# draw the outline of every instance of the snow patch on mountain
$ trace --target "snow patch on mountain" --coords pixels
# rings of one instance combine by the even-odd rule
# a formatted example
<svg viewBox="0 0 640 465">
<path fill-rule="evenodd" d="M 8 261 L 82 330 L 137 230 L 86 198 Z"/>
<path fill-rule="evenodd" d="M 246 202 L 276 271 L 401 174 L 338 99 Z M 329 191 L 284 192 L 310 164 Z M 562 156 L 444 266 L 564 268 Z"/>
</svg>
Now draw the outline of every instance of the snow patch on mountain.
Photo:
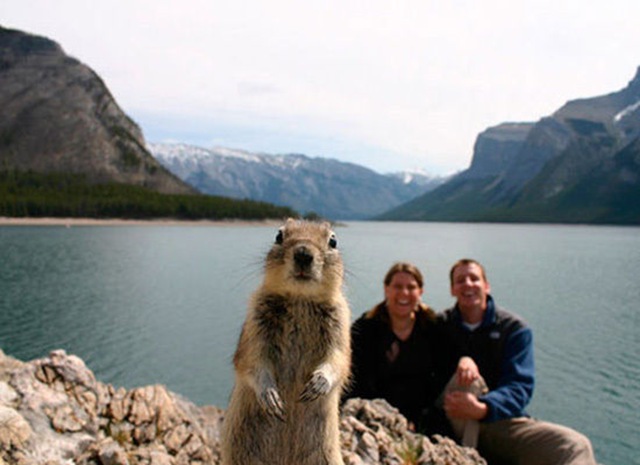
<svg viewBox="0 0 640 465">
<path fill-rule="evenodd" d="M 619 123 L 622 119 L 626 117 L 635 111 L 640 108 L 640 100 L 626 107 L 615 115 L 613 119 L 615 123 Z"/>
<path fill-rule="evenodd" d="M 404 185 L 408 185 L 412 184 L 420 186 L 427 186 L 433 184 L 438 185 L 445 182 L 448 177 L 436 176 L 432 175 L 425 170 L 419 169 L 413 169 L 411 170 L 404 171 L 388 174 L 387 176 L 393 177 L 400 180 Z"/>
<path fill-rule="evenodd" d="M 212 158 L 218 157 L 235 158 L 255 162 L 263 161 L 261 155 L 242 150 L 229 148 L 217 147 L 209 149 L 182 143 L 173 144 L 161 143 L 147 143 L 148 150 L 155 155 L 167 159 L 178 161 L 194 160 L 205 161 Z"/>
</svg>

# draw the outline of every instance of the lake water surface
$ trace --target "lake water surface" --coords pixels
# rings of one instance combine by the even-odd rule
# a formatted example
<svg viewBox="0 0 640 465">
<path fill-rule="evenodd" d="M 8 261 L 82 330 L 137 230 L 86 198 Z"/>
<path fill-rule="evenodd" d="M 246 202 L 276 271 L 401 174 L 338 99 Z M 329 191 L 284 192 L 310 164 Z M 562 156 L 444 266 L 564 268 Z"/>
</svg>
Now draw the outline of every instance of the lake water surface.
<svg viewBox="0 0 640 465">
<path fill-rule="evenodd" d="M 88 227 L 0 226 L 0 349 L 24 361 L 46 356 L 50 350 L 61 348 L 84 359 L 100 381 L 129 388 L 159 383 L 197 403 L 225 407 L 233 381 L 231 360 L 249 297 L 261 278 L 262 259 L 275 237 L 276 227 L 263 225 L 208 226 L 92 226 Z M 629 227 L 473 224 L 348 222 L 336 230 L 347 270 L 346 291 L 355 318 L 382 299 L 382 277 L 393 262 L 404 259 L 419 265 L 425 276 L 425 301 L 439 311 L 451 305 L 447 276 L 450 265 L 460 257 L 474 257 L 485 264 L 496 302 L 524 317 L 533 328 L 536 348 L 537 384 L 530 414 L 579 429 L 592 439 L 599 462 L 610 465 L 640 464 L 640 316 L 637 308 L 640 301 L 640 228 Z"/>
</svg>

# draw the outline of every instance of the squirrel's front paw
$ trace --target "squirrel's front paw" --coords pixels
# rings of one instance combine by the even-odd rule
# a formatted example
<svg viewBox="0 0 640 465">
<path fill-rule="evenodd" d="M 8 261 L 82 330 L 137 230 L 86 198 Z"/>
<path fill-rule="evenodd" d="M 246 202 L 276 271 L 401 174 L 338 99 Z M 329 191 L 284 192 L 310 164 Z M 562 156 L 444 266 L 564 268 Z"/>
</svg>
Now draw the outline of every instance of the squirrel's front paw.
<svg viewBox="0 0 640 465">
<path fill-rule="evenodd" d="M 316 399 L 322 395 L 326 395 L 330 390 L 331 386 L 329 381 L 322 371 L 315 371 L 305 386 L 304 389 L 300 395 L 299 400 L 305 402 L 311 401 Z"/>
<path fill-rule="evenodd" d="M 281 398 L 276 388 L 268 388 L 263 391 L 259 397 L 259 401 L 262 408 L 270 415 L 274 416 L 279 419 L 283 421 L 285 420 L 285 414 L 284 403 Z"/>
</svg>

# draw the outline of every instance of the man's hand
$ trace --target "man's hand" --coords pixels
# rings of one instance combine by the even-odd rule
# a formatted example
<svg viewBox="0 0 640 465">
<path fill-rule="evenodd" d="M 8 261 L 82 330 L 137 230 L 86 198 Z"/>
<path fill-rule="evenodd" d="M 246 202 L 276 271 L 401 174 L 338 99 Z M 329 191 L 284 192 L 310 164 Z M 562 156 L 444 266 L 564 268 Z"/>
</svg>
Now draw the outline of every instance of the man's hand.
<svg viewBox="0 0 640 465">
<path fill-rule="evenodd" d="M 469 357 L 465 356 L 460 359 L 456 371 L 456 381 L 459 386 L 464 387 L 469 387 L 474 381 L 480 377 L 479 369 L 475 362 Z"/>
<path fill-rule="evenodd" d="M 447 415 L 452 418 L 480 420 L 484 418 L 488 412 L 488 406 L 484 403 L 479 401 L 475 395 L 467 392 L 457 391 L 449 393 L 445 397 L 444 404 L 444 408 Z"/>
</svg>

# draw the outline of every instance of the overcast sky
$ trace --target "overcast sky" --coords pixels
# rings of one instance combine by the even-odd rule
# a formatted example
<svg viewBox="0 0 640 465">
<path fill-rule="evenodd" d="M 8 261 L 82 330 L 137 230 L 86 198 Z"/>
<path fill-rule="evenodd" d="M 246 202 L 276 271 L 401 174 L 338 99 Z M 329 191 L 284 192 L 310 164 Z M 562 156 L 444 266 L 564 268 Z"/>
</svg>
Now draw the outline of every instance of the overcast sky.
<svg viewBox="0 0 640 465">
<path fill-rule="evenodd" d="M 568 100 L 605 94 L 624 88 L 640 65 L 640 0 L 365 0 L 176 0 L 1 0 L 0 25 L 46 36 L 58 42 L 66 52 L 93 68 L 101 76 L 122 108 L 140 125 L 148 142 L 183 142 L 205 147 L 219 146 L 271 153 L 301 153 L 357 163 L 383 173 L 418 168 L 442 175 L 469 167 L 477 135 L 488 127 L 509 121 L 536 121 L 558 109 Z"/>
</svg>

